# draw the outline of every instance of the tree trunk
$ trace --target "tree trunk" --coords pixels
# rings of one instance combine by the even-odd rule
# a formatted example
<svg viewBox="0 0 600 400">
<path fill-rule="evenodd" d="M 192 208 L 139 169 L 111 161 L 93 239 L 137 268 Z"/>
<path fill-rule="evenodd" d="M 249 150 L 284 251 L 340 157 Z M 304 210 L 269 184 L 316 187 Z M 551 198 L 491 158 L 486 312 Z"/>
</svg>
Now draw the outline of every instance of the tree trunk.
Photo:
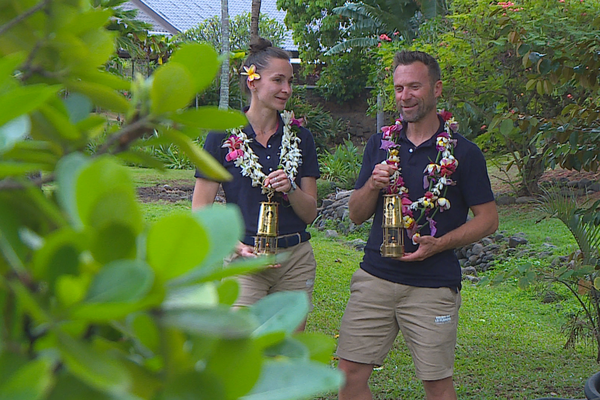
<svg viewBox="0 0 600 400">
<path fill-rule="evenodd" d="M 252 0 L 251 16 L 250 35 L 250 42 L 259 37 L 259 24 L 260 16 L 261 0 Z"/>
<path fill-rule="evenodd" d="M 219 109 L 229 109 L 229 55 L 230 49 L 229 28 L 228 0 L 221 0 L 221 22 L 222 44 L 222 52 L 225 56 L 221 68 L 221 79 L 220 92 Z"/>
</svg>

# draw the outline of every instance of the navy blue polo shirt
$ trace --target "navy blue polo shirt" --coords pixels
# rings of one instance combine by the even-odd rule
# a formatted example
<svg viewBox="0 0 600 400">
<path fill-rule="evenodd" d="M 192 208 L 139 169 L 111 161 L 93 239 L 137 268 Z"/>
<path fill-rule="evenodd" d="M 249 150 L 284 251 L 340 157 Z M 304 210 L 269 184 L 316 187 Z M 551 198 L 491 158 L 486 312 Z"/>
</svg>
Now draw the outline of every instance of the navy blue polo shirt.
<svg viewBox="0 0 600 400">
<path fill-rule="evenodd" d="M 226 156 L 229 150 L 222 147 L 224 141 L 231 134 L 224 132 L 210 132 L 207 137 L 203 148 L 218 160 L 233 177 L 231 181 L 222 183 L 227 203 L 235 204 L 240 208 L 245 224 L 245 237 L 256 236 L 260 206 L 260 202 L 267 201 L 267 196 L 261 193 L 261 187 L 252 187 L 252 181 L 250 177 L 244 177 L 241 173 L 241 168 L 235 166 L 234 161 L 226 161 Z M 299 167 L 295 182 L 301 188 L 301 177 L 320 177 L 320 174 L 314 139 L 310 131 L 301 126 L 297 135 L 300 140 L 299 146 L 302 156 L 302 163 Z M 280 115 L 277 132 L 270 137 L 266 147 L 254 140 L 249 145 L 259 159 L 259 163 L 263 166 L 263 173 L 267 175 L 276 170 L 279 164 L 280 149 L 283 132 L 283 122 Z M 284 200 L 282 194 L 277 194 L 272 198 L 279 203 L 279 235 L 285 235 L 300 232 L 306 230 L 306 224 L 296 214 L 288 201 Z M 249 124 L 243 130 L 249 138 L 253 139 L 257 136 Z M 197 170 L 195 176 L 199 178 L 209 179 Z M 253 241 L 245 244 L 254 245 Z"/>
<path fill-rule="evenodd" d="M 397 283 L 420 287 L 460 287 L 461 279 L 460 265 L 452 249 L 434 255 L 426 260 L 413 262 L 404 262 L 380 256 L 380 248 L 383 238 L 381 225 L 382 221 L 383 195 L 379 195 L 372 227 L 361 266 L 363 270 L 382 279 Z M 453 134 L 453 138 L 458 141 L 454 149 L 454 156 L 458 161 L 458 167 L 450 178 L 456 182 L 456 186 L 449 186 L 445 196 L 450 202 L 451 208 L 443 212 L 438 211 L 434 218 L 437 223 L 437 238 L 466 223 L 469 207 L 486 203 L 494 200 L 483 154 L 477 146 L 459 134 Z M 406 138 L 406 124 L 400 133 L 400 164 L 405 185 L 408 189 L 410 199 L 414 201 L 423 196 L 427 190 L 424 186 L 424 170 L 429 163 L 435 162 L 438 152 L 435 145 L 437 135 L 443 131 L 443 121 L 440 117 L 440 128 L 432 138 L 416 147 Z M 355 188 L 361 188 L 367 182 L 376 164 L 380 163 L 387 158 L 387 151 L 380 149 L 382 132 L 371 136 L 364 150 L 362 167 Z M 405 252 L 415 252 L 418 246 L 413 245 L 412 240 L 405 234 Z M 430 235 L 429 227 L 424 217 L 418 224 L 426 224 L 420 231 L 420 235 Z M 414 216 L 416 220 L 419 214 L 416 210 Z"/>
</svg>

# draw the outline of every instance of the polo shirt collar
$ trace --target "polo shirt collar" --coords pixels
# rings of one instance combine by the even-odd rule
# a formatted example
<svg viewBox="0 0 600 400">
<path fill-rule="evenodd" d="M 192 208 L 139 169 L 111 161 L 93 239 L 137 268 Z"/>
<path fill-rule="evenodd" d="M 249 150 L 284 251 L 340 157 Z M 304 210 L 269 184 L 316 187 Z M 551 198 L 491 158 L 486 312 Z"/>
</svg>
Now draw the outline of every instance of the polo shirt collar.
<svg viewBox="0 0 600 400">
<path fill-rule="evenodd" d="M 278 121 L 278 126 L 277 131 L 270 137 L 282 136 L 283 134 L 283 121 L 281 115 L 278 111 L 277 115 Z M 256 135 L 253 128 L 250 123 L 247 126 L 243 128 L 244 134 L 245 132 L 249 139 L 252 139 L 256 137 Z M 249 109 L 249 106 L 245 106 L 242 110 L 245 114 Z"/>
<path fill-rule="evenodd" d="M 435 134 L 429 139 L 418 146 L 419 147 L 428 147 L 436 145 L 436 138 L 440 133 L 444 132 L 444 122 L 443 118 L 439 115 L 437 115 L 440 123 L 439 127 Z M 402 124 L 402 129 L 400 133 L 400 140 L 413 145 L 408 139 L 406 135 L 406 131 L 408 123 L 403 121 Z"/>
</svg>

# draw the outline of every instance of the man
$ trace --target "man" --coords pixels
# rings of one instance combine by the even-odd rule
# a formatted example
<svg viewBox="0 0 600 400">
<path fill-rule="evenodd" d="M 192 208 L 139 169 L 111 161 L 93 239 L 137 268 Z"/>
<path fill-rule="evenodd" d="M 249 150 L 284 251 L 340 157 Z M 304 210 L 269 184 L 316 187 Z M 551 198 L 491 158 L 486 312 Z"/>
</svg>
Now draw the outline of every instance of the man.
<svg viewBox="0 0 600 400">
<path fill-rule="evenodd" d="M 381 133 L 372 136 L 365 148 L 362 168 L 349 204 L 350 219 L 358 225 L 374 215 L 373 223 L 363 260 L 351 283 L 351 295 L 341 324 L 338 348 L 339 367 L 346 375 L 346 384 L 339 391 L 339 400 L 372 400 L 368 380 L 374 367 L 382 364 L 400 330 L 412 355 L 417 377 L 423 382 L 427 400 L 457 399 L 452 380 L 461 284 L 461 269 L 453 250 L 478 240 L 494 232 L 498 226 L 498 216 L 483 155 L 476 145 L 454 133 L 446 140 L 444 119 L 436 113 L 436 102 L 442 91 L 440 67 L 433 57 L 423 52 L 402 51 L 394 57 L 394 83 L 397 108 L 402 118 L 402 125 L 394 137 L 394 160 Z M 390 183 L 401 185 L 405 213 L 413 213 L 413 223 L 405 240 L 405 255 L 397 259 L 381 257 L 383 190 L 389 190 Z M 444 168 L 433 165 L 442 159 L 454 161 L 454 167 L 439 173 Z M 467 221 L 469 209 L 474 216 Z M 441 147 L 439 140 L 445 140 L 445 145 Z"/>
</svg>

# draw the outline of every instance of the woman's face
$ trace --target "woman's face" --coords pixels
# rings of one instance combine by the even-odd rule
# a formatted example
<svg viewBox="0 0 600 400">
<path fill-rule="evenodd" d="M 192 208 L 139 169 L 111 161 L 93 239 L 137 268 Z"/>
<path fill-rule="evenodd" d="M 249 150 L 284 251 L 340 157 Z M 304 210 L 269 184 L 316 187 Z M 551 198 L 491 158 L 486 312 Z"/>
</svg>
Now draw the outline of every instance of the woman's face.
<svg viewBox="0 0 600 400">
<path fill-rule="evenodd" d="M 247 83 L 252 93 L 252 105 L 280 111 L 284 110 L 286 104 L 292 93 L 292 89 L 293 69 L 291 63 L 287 60 L 276 58 L 270 58 L 266 67 L 258 71 L 260 75 L 260 79 Z"/>
</svg>

